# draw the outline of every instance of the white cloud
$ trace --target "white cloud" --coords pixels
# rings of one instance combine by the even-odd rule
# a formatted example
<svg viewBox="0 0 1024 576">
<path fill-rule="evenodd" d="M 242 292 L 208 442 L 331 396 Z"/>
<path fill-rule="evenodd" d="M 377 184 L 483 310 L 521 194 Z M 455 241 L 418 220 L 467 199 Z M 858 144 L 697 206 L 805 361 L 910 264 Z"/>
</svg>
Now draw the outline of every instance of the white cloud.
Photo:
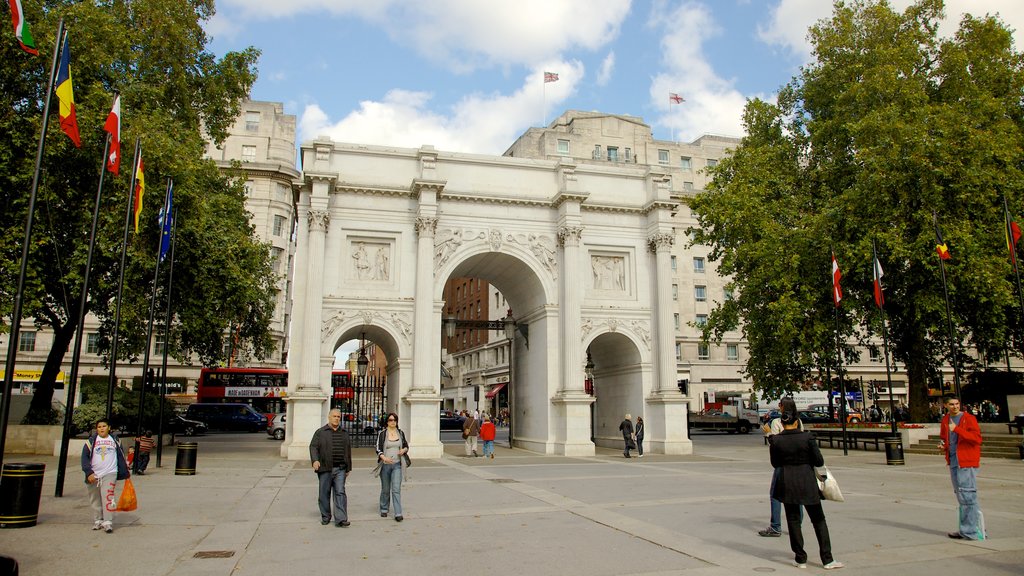
<svg viewBox="0 0 1024 576">
<path fill-rule="evenodd" d="M 484 2 L 477 0 L 433 0 L 429 2 L 405 2 L 397 0 L 294 0 L 287 2 L 276 0 L 221 0 L 218 4 L 241 19 L 258 20 L 289 17 L 301 14 L 329 14 L 361 18 L 386 31 L 396 42 L 410 44 L 422 55 L 460 72 L 493 65 L 512 64 L 534 65 L 547 58 L 574 48 L 596 51 L 616 37 L 630 7 L 629 1 L 595 2 L 588 0 L 519 0 L 515 2 Z M 216 30 L 226 30 L 224 22 L 216 22 Z"/>
<path fill-rule="evenodd" d="M 798 55 L 806 62 L 810 59 L 811 47 L 807 39 L 807 30 L 817 21 L 832 16 L 832 3 L 819 0 L 780 0 L 778 4 L 771 12 L 770 21 L 759 26 L 758 37 L 768 44 L 781 46 Z M 1019 0 L 946 0 L 946 18 L 940 23 L 939 34 L 947 37 L 955 32 L 964 13 L 970 13 L 977 17 L 998 13 L 1002 21 L 1016 31 L 1014 35 L 1019 50 L 1024 36 L 1024 4 Z M 892 0 L 891 4 L 895 10 L 903 11 L 913 3 L 909 0 Z"/>
<path fill-rule="evenodd" d="M 615 66 L 615 52 L 610 52 L 603 61 L 596 80 L 596 84 L 599 86 L 606 86 L 610 80 Z"/>
<path fill-rule="evenodd" d="M 523 126 L 539 125 L 544 113 L 543 104 L 550 110 L 555 110 L 573 94 L 584 73 L 582 62 L 568 62 L 548 62 L 537 68 L 525 78 L 521 87 L 512 94 L 475 94 L 465 97 L 446 115 L 432 111 L 429 107 L 432 95 L 426 92 L 395 90 L 388 92 L 382 101 L 362 101 L 358 109 L 339 121 L 332 121 L 317 103 L 307 104 L 299 120 L 299 137 L 302 142 L 324 135 L 338 142 L 359 143 L 413 148 L 428 144 L 442 150 L 501 155 L 523 130 Z M 560 81 L 546 84 L 542 82 L 544 70 L 558 70 Z"/>
<path fill-rule="evenodd" d="M 664 69 L 651 80 L 650 94 L 652 105 L 664 113 L 655 123 L 671 130 L 677 140 L 692 140 L 706 133 L 734 136 L 742 135 L 742 111 L 747 99 L 734 87 L 733 82 L 719 77 L 709 63 L 702 46 L 706 40 L 721 33 L 712 16 L 711 12 L 703 3 L 689 1 L 672 8 L 663 3 L 655 5 L 649 22 L 663 33 L 661 41 Z M 678 93 L 687 101 L 680 105 L 669 105 L 669 93 Z M 657 137 L 665 138 L 669 135 L 661 134 Z"/>
</svg>

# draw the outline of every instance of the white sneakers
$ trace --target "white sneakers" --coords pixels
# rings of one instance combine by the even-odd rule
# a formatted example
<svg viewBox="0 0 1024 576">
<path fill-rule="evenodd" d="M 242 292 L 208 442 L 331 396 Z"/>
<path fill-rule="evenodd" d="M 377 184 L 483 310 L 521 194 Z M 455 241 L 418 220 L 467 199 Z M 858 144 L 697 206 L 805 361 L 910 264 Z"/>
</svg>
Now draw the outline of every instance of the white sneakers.
<svg viewBox="0 0 1024 576">
<path fill-rule="evenodd" d="M 844 564 L 838 561 L 833 561 L 823 566 L 824 570 L 830 570 L 843 568 Z"/>
<path fill-rule="evenodd" d="M 807 568 L 807 566 L 806 562 L 803 563 L 794 561 L 792 565 L 798 568 Z"/>
<path fill-rule="evenodd" d="M 92 530 L 100 530 L 103 526 L 103 521 L 101 520 L 97 520 L 99 521 L 95 521 L 92 527 Z"/>
</svg>

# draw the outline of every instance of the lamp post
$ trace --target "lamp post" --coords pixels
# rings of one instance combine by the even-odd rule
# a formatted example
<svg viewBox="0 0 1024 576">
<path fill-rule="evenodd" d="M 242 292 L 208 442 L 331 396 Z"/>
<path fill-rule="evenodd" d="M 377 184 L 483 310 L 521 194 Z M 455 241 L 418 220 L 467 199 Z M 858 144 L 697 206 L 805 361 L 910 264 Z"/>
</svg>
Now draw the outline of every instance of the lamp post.
<svg viewBox="0 0 1024 576">
<path fill-rule="evenodd" d="M 369 362 L 365 352 L 366 343 L 365 342 L 365 332 L 361 333 L 360 349 L 360 353 L 357 359 L 357 374 L 359 381 L 359 398 L 358 396 L 359 406 L 364 406 L 367 394 L 366 385 L 365 381 Z M 361 418 L 363 415 L 356 415 Z"/>
<path fill-rule="evenodd" d="M 585 392 L 595 398 L 595 402 L 591 402 L 590 406 L 591 418 L 591 441 L 596 442 L 596 392 L 594 384 L 594 370 L 595 366 L 592 360 L 591 353 L 588 347 L 587 352 L 587 361 L 585 367 Z"/>
<path fill-rule="evenodd" d="M 509 344 L 509 362 L 508 369 L 509 373 L 507 390 L 509 410 L 509 430 L 508 434 L 509 442 L 509 449 L 513 447 L 513 428 L 515 419 L 514 414 L 513 368 L 514 364 L 515 332 L 516 326 L 510 307 L 503 321 L 504 325 L 504 332 Z"/>
</svg>

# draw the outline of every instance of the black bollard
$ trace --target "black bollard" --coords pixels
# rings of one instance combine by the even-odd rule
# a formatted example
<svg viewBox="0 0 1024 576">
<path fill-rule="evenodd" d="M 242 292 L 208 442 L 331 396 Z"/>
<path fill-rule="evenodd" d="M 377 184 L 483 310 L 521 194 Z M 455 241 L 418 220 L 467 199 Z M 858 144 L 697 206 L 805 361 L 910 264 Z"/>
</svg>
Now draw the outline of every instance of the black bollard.
<svg viewBox="0 0 1024 576">
<path fill-rule="evenodd" d="M 182 442 L 177 445 L 177 455 L 176 460 L 175 475 L 196 475 L 197 452 L 198 444 L 195 442 Z"/>
<path fill-rule="evenodd" d="M 905 463 L 901 436 L 889 436 L 884 439 L 886 449 L 887 465 L 904 465 Z"/>
<path fill-rule="evenodd" d="M 0 528 L 20 528 L 36 526 L 37 521 L 45 468 L 45 464 L 39 463 L 5 463 L 0 478 Z"/>
</svg>

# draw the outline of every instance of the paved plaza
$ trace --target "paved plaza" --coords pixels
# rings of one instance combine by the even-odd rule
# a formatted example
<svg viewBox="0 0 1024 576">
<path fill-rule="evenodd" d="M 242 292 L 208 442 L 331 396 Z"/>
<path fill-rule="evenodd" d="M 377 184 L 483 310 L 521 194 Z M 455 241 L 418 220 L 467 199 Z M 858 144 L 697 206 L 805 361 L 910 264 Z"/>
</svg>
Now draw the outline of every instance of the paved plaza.
<svg viewBox="0 0 1024 576">
<path fill-rule="evenodd" d="M 278 456 L 280 444 L 261 435 L 229 434 L 199 437 L 198 475 L 174 476 L 174 447 L 167 448 L 162 466 L 135 480 L 140 502 L 137 512 L 117 514 L 114 534 L 90 531 L 91 515 L 74 454 L 63 498 L 54 498 L 56 458 L 8 455 L 5 462 L 44 462 L 47 466 L 38 526 L 0 531 L 0 553 L 18 558 L 22 575 L 103 574 L 190 576 L 275 576 L 322 573 L 476 574 L 561 576 L 791 574 L 822 572 L 810 523 L 803 526 L 811 562 L 806 571 L 793 567 L 787 538 L 760 538 L 756 532 L 768 524 L 769 455 L 759 436 L 694 435 L 695 455 L 623 459 L 620 453 L 603 449 L 593 458 L 555 457 L 499 448 L 495 460 L 463 457 L 461 445 L 446 444 L 446 455 L 439 460 L 415 460 L 403 489 L 404 523 L 378 516 L 379 481 L 370 474 L 375 457 L 370 449 L 358 449 L 348 484 L 350 527 L 320 526 L 316 502 L 316 480 L 307 463 L 286 461 Z M 955 502 L 942 456 L 908 454 L 906 466 L 887 466 L 883 452 L 824 450 L 825 459 L 841 484 L 847 502 L 825 504 L 835 557 L 847 565 L 840 575 L 1024 574 L 1024 461 L 983 459 L 978 487 L 990 539 L 982 542 L 951 541 L 945 533 L 956 528 Z"/>
</svg>

